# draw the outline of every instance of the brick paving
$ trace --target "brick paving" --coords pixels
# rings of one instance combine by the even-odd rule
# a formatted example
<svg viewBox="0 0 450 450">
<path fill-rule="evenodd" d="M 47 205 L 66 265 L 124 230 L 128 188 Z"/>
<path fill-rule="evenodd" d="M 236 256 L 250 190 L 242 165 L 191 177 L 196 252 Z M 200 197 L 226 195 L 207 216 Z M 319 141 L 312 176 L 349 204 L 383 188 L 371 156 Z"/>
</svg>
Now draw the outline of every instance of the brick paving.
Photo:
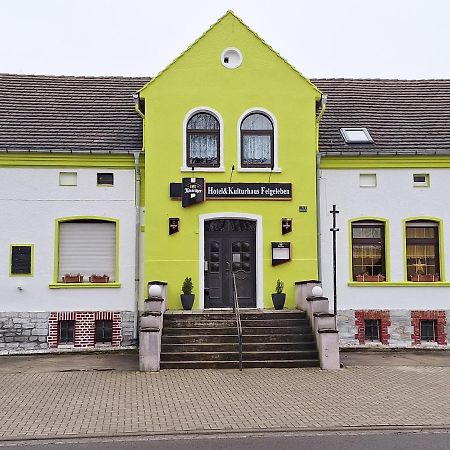
<svg viewBox="0 0 450 450">
<path fill-rule="evenodd" d="M 242 372 L 234 370 L 168 370 L 157 373 L 121 372 L 109 371 L 0 374 L 0 440 L 63 437 L 107 436 L 187 432 L 325 429 L 347 427 L 395 426 L 450 427 L 450 367 L 406 367 L 350 367 L 334 372 L 324 372 L 318 369 L 249 369 Z"/>
</svg>

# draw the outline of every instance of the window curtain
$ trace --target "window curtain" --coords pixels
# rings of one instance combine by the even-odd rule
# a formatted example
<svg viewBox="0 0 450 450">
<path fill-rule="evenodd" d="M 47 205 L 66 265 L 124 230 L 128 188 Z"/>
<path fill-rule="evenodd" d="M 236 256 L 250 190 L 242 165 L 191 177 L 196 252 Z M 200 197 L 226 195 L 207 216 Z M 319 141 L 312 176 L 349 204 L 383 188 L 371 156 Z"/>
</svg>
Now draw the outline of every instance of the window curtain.
<svg viewBox="0 0 450 450">
<path fill-rule="evenodd" d="M 271 164 L 271 137 L 262 135 L 243 135 L 243 164 Z"/>
<path fill-rule="evenodd" d="M 190 134 L 189 139 L 190 159 L 191 163 L 204 164 L 209 163 L 216 164 L 218 160 L 218 136 L 216 135 Z"/>
</svg>

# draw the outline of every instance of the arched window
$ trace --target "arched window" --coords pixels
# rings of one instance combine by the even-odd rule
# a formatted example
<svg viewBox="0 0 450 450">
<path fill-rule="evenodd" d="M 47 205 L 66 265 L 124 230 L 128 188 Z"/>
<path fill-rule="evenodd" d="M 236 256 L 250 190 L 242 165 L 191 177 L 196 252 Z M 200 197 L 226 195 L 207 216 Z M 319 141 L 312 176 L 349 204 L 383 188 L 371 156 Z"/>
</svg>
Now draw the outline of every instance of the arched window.
<svg viewBox="0 0 450 450">
<path fill-rule="evenodd" d="M 264 114 L 259 112 L 249 113 L 242 121 L 240 126 L 241 140 L 241 166 L 244 168 L 273 168 L 274 164 L 274 127 L 270 118 Z"/>
<path fill-rule="evenodd" d="M 220 127 L 219 122 L 216 117 L 207 112 L 200 112 L 195 114 L 188 120 L 186 128 L 186 163 L 188 167 L 220 167 Z"/>
</svg>

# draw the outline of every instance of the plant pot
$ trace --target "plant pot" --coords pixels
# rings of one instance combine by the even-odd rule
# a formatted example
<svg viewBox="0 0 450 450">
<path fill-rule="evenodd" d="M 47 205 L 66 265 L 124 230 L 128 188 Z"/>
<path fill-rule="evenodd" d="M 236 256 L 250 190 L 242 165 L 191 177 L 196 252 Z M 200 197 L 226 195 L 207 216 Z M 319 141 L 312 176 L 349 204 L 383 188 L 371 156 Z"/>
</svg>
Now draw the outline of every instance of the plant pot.
<svg viewBox="0 0 450 450">
<path fill-rule="evenodd" d="M 272 293 L 272 299 L 275 311 L 276 310 L 282 310 L 284 307 L 286 295 L 285 293 L 276 294 L 278 293 Z"/>
<path fill-rule="evenodd" d="M 75 275 L 73 274 L 66 274 L 62 277 L 62 281 L 65 283 L 82 283 L 84 277 L 80 274 Z"/>
<path fill-rule="evenodd" d="M 439 276 L 438 274 L 428 275 L 422 275 L 418 274 L 410 277 L 412 282 L 435 282 L 439 281 Z"/>
<path fill-rule="evenodd" d="M 196 294 L 180 294 L 181 301 L 183 309 L 186 310 L 191 310 L 193 306 L 195 295 Z"/>
<path fill-rule="evenodd" d="M 99 275 L 93 274 L 89 277 L 89 281 L 93 283 L 108 283 L 109 281 L 109 276 L 105 274 L 106 275 Z"/>
<path fill-rule="evenodd" d="M 381 275 L 357 275 L 356 277 L 356 281 L 359 282 L 381 282 L 385 281 L 385 276 L 380 274 Z"/>
</svg>

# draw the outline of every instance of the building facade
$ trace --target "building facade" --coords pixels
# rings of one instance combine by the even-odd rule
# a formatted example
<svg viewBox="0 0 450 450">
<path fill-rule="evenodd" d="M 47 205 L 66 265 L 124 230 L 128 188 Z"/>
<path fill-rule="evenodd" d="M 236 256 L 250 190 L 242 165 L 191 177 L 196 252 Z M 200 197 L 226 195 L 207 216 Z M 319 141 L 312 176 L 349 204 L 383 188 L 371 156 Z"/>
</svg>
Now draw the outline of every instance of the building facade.
<svg viewBox="0 0 450 450">
<path fill-rule="evenodd" d="M 136 345 L 138 313 L 143 307 L 148 281 L 166 282 L 168 310 L 181 309 L 180 296 L 183 279 L 192 278 L 195 310 L 231 307 L 234 279 L 242 308 L 271 309 L 277 280 L 284 281 L 287 309 L 296 308 L 295 282 L 320 279 L 326 297 L 333 298 L 332 228 L 331 208 L 338 207 L 337 268 L 338 322 L 341 347 L 447 347 L 450 328 L 447 324 L 449 289 L 446 270 L 450 265 L 447 241 L 450 218 L 445 206 L 450 166 L 450 131 L 444 106 L 450 99 L 450 82 L 443 80 L 417 81 L 385 80 L 307 80 L 230 11 L 155 78 L 0 76 L 0 261 L 0 353 L 130 347 Z"/>
</svg>

